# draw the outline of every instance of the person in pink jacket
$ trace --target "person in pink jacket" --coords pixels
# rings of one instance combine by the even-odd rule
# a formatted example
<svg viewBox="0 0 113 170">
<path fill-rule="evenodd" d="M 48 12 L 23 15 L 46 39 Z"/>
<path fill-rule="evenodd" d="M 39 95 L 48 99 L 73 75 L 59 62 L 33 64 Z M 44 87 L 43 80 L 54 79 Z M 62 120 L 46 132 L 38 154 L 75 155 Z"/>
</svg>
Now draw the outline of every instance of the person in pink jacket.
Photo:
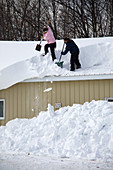
<svg viewBox="0 0 113 170">
<path fill-rule="evenodd" d="M 43 30 L 43 39 L 47 41 L 47 43 L 44 48 L 45 52 L 45 56 L 48 52 L 48 48 L 50 48 L 51 53 L 52 57 L 53 62 L 56 58 L 55 54 L 56 42 L 56 41 L 54 37 L 53 33 L 50 27 L 48 26 L 46 26 Z"/>
</svg>

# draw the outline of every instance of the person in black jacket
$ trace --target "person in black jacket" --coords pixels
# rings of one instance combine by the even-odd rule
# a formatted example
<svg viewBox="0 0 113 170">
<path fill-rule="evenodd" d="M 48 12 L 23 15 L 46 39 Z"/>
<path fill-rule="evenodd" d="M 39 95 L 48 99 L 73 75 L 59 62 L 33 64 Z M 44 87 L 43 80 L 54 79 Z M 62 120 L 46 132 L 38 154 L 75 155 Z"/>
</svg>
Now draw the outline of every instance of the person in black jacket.
<svg viewBox="0 0 113 170">
<path fill-rule="evenodd" d="M 79 61 L 79 49 L 77 45 L 76 45 L 74 41 L 68 38 L 64 38 L 64 42 L 66 45 L 65 51 L 60 53 L 62 54 L 60 55 L 66 55 L 70 50 L 71 55 L 70 62 L 71 66 L 70 71 L 74 71 L 75 69 L 75 65 L 77 70 L 78 69 L 81 68 L 81 65 Z"/>
</svg>

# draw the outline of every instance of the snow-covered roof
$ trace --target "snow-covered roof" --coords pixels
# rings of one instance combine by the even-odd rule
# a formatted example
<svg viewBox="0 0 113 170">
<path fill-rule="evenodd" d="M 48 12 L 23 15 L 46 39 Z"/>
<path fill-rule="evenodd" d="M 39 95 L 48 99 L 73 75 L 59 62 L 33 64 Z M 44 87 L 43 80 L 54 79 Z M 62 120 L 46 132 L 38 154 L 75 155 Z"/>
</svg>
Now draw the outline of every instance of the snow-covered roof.
<svg viewBox="0 0 113 170">
<path fill-rule="evenodd" d="M 62 60 L 64 61 L 63 68 L 58 67 L 55 63 L 55 62 L 59 60 L 59 59 L 63 44 L 63 40 L 57 40 L 57 43 L 56 54 L 57 59 L 54 63 L 51 58 L 51 54 L 49 53 L 45 56 L 40 55 L 44 52 L 44 46 L 46 42 L 44 40 L 42 43 L 42 50 L 39 52 L 35 50 L 35 47 L 38 42 L 22 42 L 0 41 L 0 49 L 1 53 L 0 58 L 0 89 L 4 89 L 9 87 L 19 82 L 46 81 L 60 81 L 79 80 L 102 79 L 112 79 L 113 77 L 113 38 L 111 37 L 108 37 L 104 38 L 96 38 L 78 39 L 74 39 L 74 40 L 79 47 L 80 49 L 80 55 L 79 55 L 82 68 L 74 71 L 74 72 L 69 71 L 70 65 L 70 53 L 64 56 L 62 56 Z"/>
</svg>

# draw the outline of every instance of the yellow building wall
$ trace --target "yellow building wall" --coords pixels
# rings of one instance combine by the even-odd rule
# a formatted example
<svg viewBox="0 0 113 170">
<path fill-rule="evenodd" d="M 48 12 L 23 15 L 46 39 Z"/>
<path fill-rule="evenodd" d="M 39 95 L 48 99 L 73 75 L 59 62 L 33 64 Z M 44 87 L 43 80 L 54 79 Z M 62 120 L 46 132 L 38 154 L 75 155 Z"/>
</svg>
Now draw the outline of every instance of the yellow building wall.
<svg viewBox="0 0 113 170">
<path fill-rule="evenodd" d="M 46 111 L 49 103 L 55 107 L 55 103 L 61 103 L 62 107 L 68 105 L 72 106 L 74 104 L 82 104 L 87 101 L 89 102 L 93 100 L 104 100 L 105 97 L 113 97 L 113 80 L 82 80 L 80 81 L 71 81 L 49 82 L 31 82 L 19 83 L 14 85 L 7 89 L 3 90 L 0 91 L 0 99 L 5 99 L 5 118 L 4 120 L 0 120 L 0 125 L 4 125 L 10 120 L 17 118 L 30 118 L 34 117 L 38 115 L 40 111 Z M 43 91 L 48 88 L 52 88 L 52 90 L 45 92 Z"/>
</svg>

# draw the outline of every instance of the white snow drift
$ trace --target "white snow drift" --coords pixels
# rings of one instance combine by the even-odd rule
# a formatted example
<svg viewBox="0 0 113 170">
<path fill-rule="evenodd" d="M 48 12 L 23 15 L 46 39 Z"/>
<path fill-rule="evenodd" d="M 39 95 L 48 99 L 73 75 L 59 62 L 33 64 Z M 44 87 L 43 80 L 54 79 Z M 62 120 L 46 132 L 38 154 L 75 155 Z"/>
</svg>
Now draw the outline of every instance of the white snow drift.
<svg viewBox="0 0 113 170">
<path fill-rule="evenodd" d="M 27 153 L 41 155 L 64 157 L 70 157 L 94 159 L 109 160 L 113 160 L 113 104 L 109 103 L 106 101 L 93 101 L 89 103 L 87 102 L 82 105 L 78 104 L 74 104 L 71 108 L 70 106 L 64 107 L 54 112 L 53 106 L 48 105 L 48 111 L 44 112 L 40 112 L 39 116 L 31 119 L 17 119 L 10 121 L 4 126 L 0 126 L 0 152 L 21 153 Z"/>
</svg>

